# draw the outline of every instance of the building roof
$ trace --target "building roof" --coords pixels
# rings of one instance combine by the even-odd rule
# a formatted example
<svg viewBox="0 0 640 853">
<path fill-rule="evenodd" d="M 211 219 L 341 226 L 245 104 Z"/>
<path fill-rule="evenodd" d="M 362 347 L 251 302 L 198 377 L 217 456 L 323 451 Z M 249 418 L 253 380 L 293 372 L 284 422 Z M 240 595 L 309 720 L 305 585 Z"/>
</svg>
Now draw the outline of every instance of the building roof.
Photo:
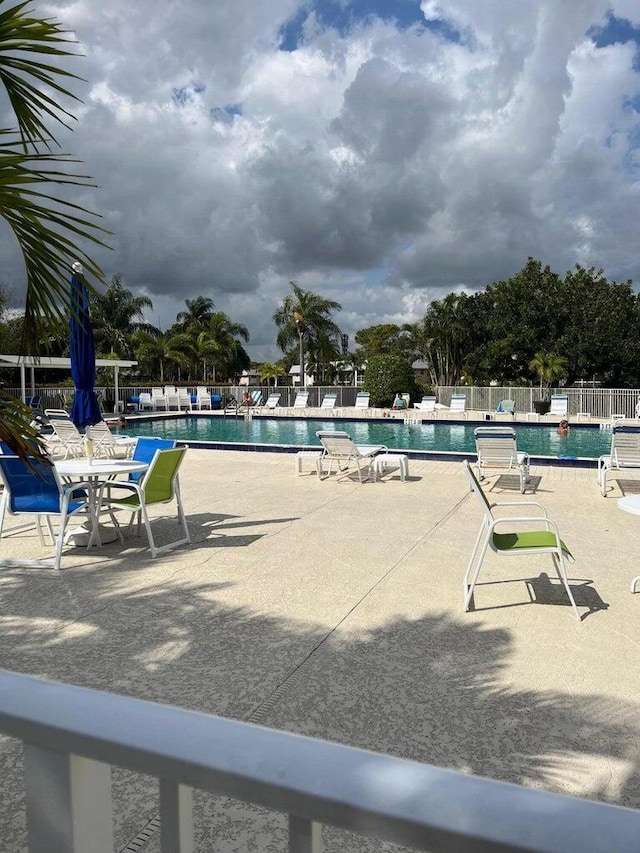
<svg viewBox="0 0 640 853">
<path fill-rule="evenodd" d="M 71 362 L 70 358 L 66 357 L 36 356 L 18 355 L 0 355 L 0 366 L 13 367 L 19 367 L 21 366 L 39 368 L 62 369 L 70 370 Z M 131 368 L 137 366 L 137 361 L 114 359 L 106 359 L 96 358 L 96 367 L 106 367 Z"/>
</svg>

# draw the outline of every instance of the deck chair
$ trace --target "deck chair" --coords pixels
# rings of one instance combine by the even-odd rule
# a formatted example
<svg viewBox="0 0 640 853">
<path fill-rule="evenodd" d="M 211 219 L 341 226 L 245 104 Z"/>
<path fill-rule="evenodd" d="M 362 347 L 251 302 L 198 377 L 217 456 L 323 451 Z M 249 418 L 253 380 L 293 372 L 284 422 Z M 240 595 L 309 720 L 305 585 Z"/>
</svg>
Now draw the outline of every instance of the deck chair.
<svg viewBox="0 0 640 853">
<path fill-rule="evenodd" d="M 196 390 L 196 405 L 199 410 L 206 409 L 212 409 L 212 403 L 211 396 L 208 392 L 206 387 L 202 386 L 198 386 Z"/>
<path fill-rule="evenodd" d="M 468 462 L 464 460 L 463 465 L 472 490 L 476 495 L 483 511 L 482 521 L 463 581 L 463 601 L 464 611 L 468 611 L 472 605 L 473 595 L 484 559 L 489 549 L 499 556 L 523 557 L 547 554 L 551 556 L 556 572 L 566 592 L 576 617 L 580 617 L 568 580 L 565 564 L 574 562 L 574 558 L 561 538 L 557 525 L 547 516 L 545 507 L 538 502 L 526 501 L 489 503 Z M 494 509 L 501 507 L 522 508 L 517 516 L 495 518 Z M 524 508 L 536 507 L 537 515 Z M 534 529 L 520 530 L 524 526 L 535 525 Z"/>
<path fill-rule="evenodd" d="M 65 459 L 71 456 L 81 456 L 85 453 L 83 445 L 84 437 L 79 431 L 69 416 L 64 412 L 53 410 L 46 410 L 45 414 L 48 416 L 50 424 L 53 430 L 53 436 L 47 439 L 47 447 L 54 456 L 61 452 Z"/>
<path fill-rule="evenodd" d="M 131 513 L 129 524 L 129 530 L 135 518 L 138 520 L 138 528 L 144 523 L 152 557 L 184 544 L 190 544 L 191 540 L 181 500 L 178 477 L 178 472 L 187 448 L 182 447 L 170 449 L 157 449 L 149 466 L 139 482 L 108 481 L 102 484 L 99 495 L 98 508 L 98 518 L 104 505 L 111 511 L 123 510 Z M 183 533 L 182 538 L 160 546 L 156 546 L 148 513 L 148 508 L 153 505 L 170 503 L 175 499 L 177 506 L 177 517 Z"/>
<path fill-rule="evenodd" d="M 190 410 L 192 405 L 191 398 L 191 394 L 187 388 L 178 389 L 178 397 L 179 409 Z"/>
<path fill-rule="evenodd" d="M 476 468 L 478 479 L 484 479 L 486 469 L 496 469 L 509 472 L 514 471 L 518 472 L 520 483 L 520 490 L 524 495 L 526 484 L 529 479 L 529 471 L 530 461 L 529 454 L 517 450 L 516 434 L 514 428 L 504 427 L 477 427 L 474 432 L 477 456 Z"/>
<path fill-rule="evenodd" d="M 619 471 L 625 468 L 640 468 L 640 427 L 635 426 L 613 425 L 610 454 L 599 456 L 597 474 L 602 495 L 606 497 L 607 489 L 607 479 L 612 472 Z"/>
<path fill-rule="evenodd" d="M 414 403 L 414 408 L 418 409 L 424 412 L 435 413 L 436 409 L 435 408 L 436 400 L 436 396 L 423 396 L 420 403 Z"/>
<path fill-rule="evenodd" d="M 337 394 L 333 393 L 325 394 L 322 400 L 320 408 L 323 409 L 331 409 L 335 408 L 337 400 Z"/>
<path fill-rule="evenodd" d="M 51 516 L 58 517 L 60 523 L 58 535 L 55 541 L 55 557 L 51 560 L 20 560 L 9 559 L 0 562 L 6 565 L 35 566 L 50 566 L 58 573 L 60 569 L 66 524 L 69 518 L 79 512 L 87 512 L 91 521 L 91 533 L 88 543 L 88 548 L 95 542 L 100 545 L 99 529 L 96 522 L 94 488 L 89 482 L 83 482 L 66 485 L 62 484 L 54 466 L 49 465 L 34 457 L 29 459 L 29 465 L 18 456 L 2 453 L 0 457 L 0 481 L 5 485 L 0 502 L 0 537 L 3 529 L 5 514 L 32 516 L 35 520 L 41 544 L 45 545 L 39 518 L 45 517 L 51 542 L 54 543 Z"/>
<path fill-rule="evenodd" d="M 263 408 L 272 410 L 278 407 L 280 399 L 281 394 L 279 393 L 273 393 L 269 394 L 267 400 L 264 404 Z"/>
<path fill-rule="evenodd" d="M 132 456 L 133 461 L 143 462 L 149 465 L 152 461 L 157 450 L 162 449 L 173 449 L 176 445 L 176 441 L 171 439 L 141 436 L 136 439 L 136 441 Z M 146 471 L 130 472 L 127 478 L 129 482 L 139 482 L 143 477 Z"/>
<path fill-rule="evenodd" d="M 293 406 L 294 409 L 307 408 L 309 399 L 309 391 L 297 391 Z"/>
<path fill-rule="evenodd" d="M 151 397 L 154 411 L 162 410 L 167 411 L 168 407 L 166 397 L 161 388 L 152 388 L 151 393 Z"/>
<path fill-rule="evenodd" d="M 356 395 L 355 408 L 362 409 L 366 409 L 370 407 L 370 394 L 366 392 L 358 392 Z"/>
<path fill-rule="evenodd" d="M 568 395 L 551 395 L 550 409 L 546 416 L 551 417 L 558 417 L 563 418 L 568 416 Z"/>
<path fill-rule="evenodd" d="M 154 411 L 154 403 L 151 394 L 148 392 L 142 392 L 139 394 L 138 405 L 138 411 L 141 412 L 147 410 Z"/>
<path fill-rule="evenodd" d="M 94 445 L 93 450 L 95 456 L 115 457 L 119 455 L 123 454 L 128 456 L 132 451 L 136 443 L 136 438 L 128 436 L 117 436 L 112 433 L 108 425 L 105 421 L 100 421 L 99 423 L 86 428 L 87 436 L 93 440 Z"/>
<path fill-rule="evenodd" d="M 508 414 L 514 417 L 515 413 L 515 401 L 508 399 L 506 399 L 499 402 L 496 408 L 496 413 L 501 414 Z"/>
<path fill-rule="evenodd" d="M 259 408 L 263 406 L 263 396 L 261 390 L 255 390 L 251 392 L 252 403 L 252 407 Z"/>
<path fill-rule="evenodd" d="M 466 395 L 452 395 L 450 405 L 449 412 L 456 415 L 456 416 L 460 415 L 466 418 Z"/>
<path fill-rule="evenodd" d="M 166 403 L 167 410 L 180 410 L 180 400 L 178 392 L 175 386 L 164 386 L 164 396 Z"/>
<path fill-rule="evenodd" d="M 339 472 L 347 472 L 352 463 L 356 465 L 358 473 L 359 482 L 363 484 L 362 473 L 362 467 L 368 468 L 367 479 L 371 473 L 373 457 L 376 453 L 389 451 L 385 445 L 356 445 L 350 435 L 345 431 L 319 431 L 315 433 L 323 446 L 323 454 L 317 459 L 316 466 L 319 479 L 325 479 L 330 476 L 333 463 L 337 463 Z M 329 462 L 328 471 L 323 477 L 323 464 Z"/>
</svg>

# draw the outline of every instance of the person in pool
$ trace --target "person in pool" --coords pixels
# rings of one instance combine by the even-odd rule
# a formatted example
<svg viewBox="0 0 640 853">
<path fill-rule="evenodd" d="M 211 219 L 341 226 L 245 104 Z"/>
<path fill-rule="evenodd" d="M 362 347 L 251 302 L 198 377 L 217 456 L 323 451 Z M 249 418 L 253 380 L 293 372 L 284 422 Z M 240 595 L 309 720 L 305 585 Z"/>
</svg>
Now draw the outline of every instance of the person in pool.
<svg viewBox="0 0 640 853">
<path fill-rule="evenodd" d="M 395 397 L 392 407 L 392 410 L 401 410 L 405 408 L 405 401 L 400 392 L 398 392 Z"/>
<path fill-rule="evenodd" d="M 569 432 L 569 421 L 566 419 L 562 419 L 559 424 L 557 430 L 557 434 L 562 437 L 568 436 Z"/>
</svg>

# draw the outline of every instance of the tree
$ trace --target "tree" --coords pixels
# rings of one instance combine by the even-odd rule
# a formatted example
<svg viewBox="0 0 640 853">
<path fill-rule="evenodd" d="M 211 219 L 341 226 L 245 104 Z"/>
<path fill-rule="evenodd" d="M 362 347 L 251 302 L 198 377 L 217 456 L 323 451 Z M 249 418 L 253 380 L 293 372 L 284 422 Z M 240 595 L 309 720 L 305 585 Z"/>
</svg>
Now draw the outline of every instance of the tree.
<svg viewBox="0 0 640 853">
<path fill-rule="evenodd" d="M 187 310 L 178 313 L 177 320 L 181 325 L 183 330 L 188 333 L 201 331 L 209 322 L 214 312 L 215 305 L 212 299 L 202 296 L 198 296 L 193 300 L 185 299 Z"/>
<path fill-rule="evenodd" d="M 360 330 L 355 334 L 355 341 L 359 348 L 356 353 L 361 362 L 378 355 L 398 355 L 410 360 L 413 356 L 413 343 L 409 327 L 401 327 L 395 324 L 380 324 Z"/>
<path fill-rule="evenodd" d="M 86 209 L 64 198 L 62 188 L 91 186 L 89 177 L 68 171 L 69 155 L 50 152 L 58 143 L 47 124 L 57 122 L 67 127 L 72 114 L 60 105 L 60 100 L 77 99 L 63 83 L 80 79 L 63 67 L 62 60 L 75 54 L 66 47 L 74 42 L 55 20 L 33 17 L 28 1 L 0 11 L 0 80 L 15 115 L 17 129 L 0 128 L 0 214 L 13 232 L 24 260 L 27 286 L 24 321 L 24 348 L 28 355 L 38 352 L 39 341 L 47 324 L 70 314 L 69 269 L 71 260 L 79 260 L 87 273 L 101 280 L 102 273 L 99 267 L 79 246 L 78 240 L 100 245 L 105 234 Z M 18 401 L 0 393 L 0 438 L 22 455 L 41 452 L 36 432 L 30 425 L 31 412 Z"/>
<path fill-rule="evenodd" d="M 144 331 L 156 336 L 160 335 L 160 330 L 144 321 L 143 312 L 144 308 L 153 308 L 153 302 L 146 296 L 136 296 L 129 290 L 124 287 L 122 276 L 116 273 L 105 293 L 95 293 L 91 300 L 92 320 L 96 342 L 100 344 L 103 351 L 108 350 L 111 355 L 115 354 L 121 357 L 131 356 L 133 352 L 132 336 L 135 332 Z"/>
<path fill-rule="evenodd" d="M 301 386 L 305 384 L 305 367 L 304 363 L 305 341 L 310 347 L 323 335 L 338 346 L 340 333 L 338 326 L 332 320 L 332 312 L 341 310 L 342 306 L 336 301 L 327 299 L 310 291 L 305 291 L 293 280 L 290 284 L 293 292 L 285 297 L 282 304 L 273 315 L 273 319 L 278 329 L 277 344 L 285 354 L 297 341 L 298 344 Z"/>
<path fill-rule="evenodd" d="M 213 381 L 215 382 L 216 372 L 227 378 L 240 372 L 250 366 L 250 358 L 240 341 L 249 341 L 249 333 L 247 327 L 242 324 L 234 322 L 223 312 L 218 311 L 210 315 L 206 324 L 197 335 L 195 339 L 195 350 L 197 358 L 203 365 L 203 381 L 206 381 L 206 363 L 211 363 L 213 370 Z"/>
<path fill-rule="evenodd" d="M 160 383 L 164 385 L 165 377 L 165 368 L 169 363 L 188 369 L 190 362 L 190 352 L 179 336 L 163 334 L 156 335 L 145 331 L 136 331 L 132 337 L 132 344 L 134 348 L 135 356 L 142 369 L 147 371 L 150 376 L 159 376 Z"/>
<path fill-rule="evenodd" d="M 543 391 L 543 385 L 550 386 L 556 381 L 562 378 L 566 375 L 567 361 L 564 357 L 551 353 L 539 351 L 530 362 L 529 367 L 540 379 L 540 394 L 542 399 Z"/>
<path fill-rule="evenodd" d="M 274 387 L 277 387 L 277 383 L 278 377 L 285 375 L 284 367 L 281 364 L 265 362 L 258 366 L 260 380 L 268 383 L 272 378 L 274 381 Z"/>
<path fill-rule="evenodd" d="M 397 392 L 408 392 L 414 399 L 416 394 L 416 383 L 411 365 L 402 357 L 390 355 L 373 356 L 368 362 L 365 371 L 363 386 L 364 390 L 369 392 L 372 406 L 390 406 Z"/>
<path fill-rule="evenodd" d="M 449 293 L 444 299 L 432 302 L 423 319 L 413 327 L 413 343 L 416 351 L 427 362 L 431 383 L 435 387 L 440 386 L 455 385 L 461 376 L 469 335 L 470 317 L 467 309 L 469 297 L 464 294 Z"/>
</svg>

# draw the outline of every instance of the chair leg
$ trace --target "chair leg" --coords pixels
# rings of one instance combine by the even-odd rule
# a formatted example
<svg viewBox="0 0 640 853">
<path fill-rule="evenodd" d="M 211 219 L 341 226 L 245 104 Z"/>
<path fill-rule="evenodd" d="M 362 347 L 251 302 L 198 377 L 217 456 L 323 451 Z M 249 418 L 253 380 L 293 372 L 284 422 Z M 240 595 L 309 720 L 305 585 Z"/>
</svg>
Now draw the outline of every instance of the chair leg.
<svg viewBox="0 0 640 853">
<path fill-rule="evenodd" d="M 571 591 L 562 552 L 560 552 L 560 555 L 552 554 L 552 558 L 555 566 L 556 572 L 566 591 L 576 618 L 580 621 L 580 614 Z"/>
<path fill-rule="evenodd" d="M 482 523 L 476 539 L 463 581 L 463 611 L 468 611 L 474 590 L 487 549 L 489 541 L 489 535 L 488 530 L 485 536 L 485 540 L 480 550 L 480 547 L 485 529 L 484 523 Z M 471 572 L 476 562 L 475 570 Z M 471 575 L 471 583 L 469 581 Z"/>
</svg>

